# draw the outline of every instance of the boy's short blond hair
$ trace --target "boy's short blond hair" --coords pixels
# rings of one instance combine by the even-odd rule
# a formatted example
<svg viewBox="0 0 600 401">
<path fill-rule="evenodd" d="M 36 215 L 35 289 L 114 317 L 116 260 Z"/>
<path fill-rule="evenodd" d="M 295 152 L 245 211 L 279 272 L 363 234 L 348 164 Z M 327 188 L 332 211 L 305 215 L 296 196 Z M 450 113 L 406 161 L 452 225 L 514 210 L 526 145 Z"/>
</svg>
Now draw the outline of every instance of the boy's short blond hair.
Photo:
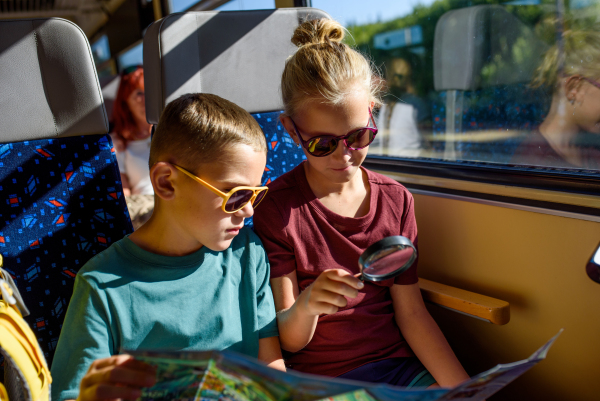
<svg viewBox="0 0 600 401">
<path fill-rule="evenodd" d="M 193 93 L 184 95 L 168 104 L 162 113 L 152 139 L 149 160 L 150 168 L 158 162 L 175 160 L 183 166 L 191 168 L 203 163 L 209 163 L 217 161 L 225 154 L 225 150 L 236 144 L 245 144 L 250 146 L 257 152 L 267 152 L 267 145 L 265 136 L 256 120 L 246 111 L 232 102 L 212 94 Z"/>
</svg>

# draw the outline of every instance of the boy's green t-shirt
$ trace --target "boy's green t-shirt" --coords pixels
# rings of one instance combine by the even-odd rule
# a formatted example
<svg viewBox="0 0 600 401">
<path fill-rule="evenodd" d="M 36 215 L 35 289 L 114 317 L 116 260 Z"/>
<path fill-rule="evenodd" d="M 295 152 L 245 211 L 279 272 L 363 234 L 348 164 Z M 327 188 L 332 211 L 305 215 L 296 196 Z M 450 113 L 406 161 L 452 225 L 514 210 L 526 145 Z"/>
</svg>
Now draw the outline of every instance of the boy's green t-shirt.
<svg viewBox="0 0 600 401">
<path fill-rule="evenodd" d="M 226 251 L 215 252 L 205 247 L 190 255 L 179 257 L 162 256 L 143 250 L 126 237 L 117 242 L 85 264 L 76 277 L 74 290 L 62 329 L 51 371 L 53 400 L 76 399 L 79 391 L 79 383 L 93 361 L 119 353 L 121 349 L 216 350 L 226 349 L 257 357 L 259 339 L 278 336 L 274 303 L 269 283 L 269 267 L 265 252 L 259 239 L 250 229 L 243 228 Z"/>
</svg>

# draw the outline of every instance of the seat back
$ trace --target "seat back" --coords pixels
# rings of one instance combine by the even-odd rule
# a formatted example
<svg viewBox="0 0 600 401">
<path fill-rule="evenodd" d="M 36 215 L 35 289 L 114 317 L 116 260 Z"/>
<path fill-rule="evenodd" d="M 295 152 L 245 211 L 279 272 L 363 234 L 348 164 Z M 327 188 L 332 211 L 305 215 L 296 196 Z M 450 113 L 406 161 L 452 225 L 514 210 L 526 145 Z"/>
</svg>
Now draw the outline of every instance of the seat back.
<svg viewBox="0 0 600 401">
<path fill-rule="evenodd" d="M 50 365 L 77 272 L 86 261 L 132 230 L 123 194 L 113 146 L 108 135 L 108 122 L 89 44 L 83 32 L 72 22 L 56 18 L 45 19 L 0 21 L 0 252 L 4 258 L 4 266 L 18 287 L 30 312 L 27 321 L 31 325 Z"/>
<path fill-rule="evenodd" d="M 283 106 L 279 88 L 286 59 L 297 50 L 290 40 L 295 29 L 303 19 L 330 17 L 322 11 L 310 8 L 288 8 L 273 10 L 218 12 L 190 12 L 170 15 L 156 22 L 149 27 L 144 38 L 144 58 L 147 120 L 156 125 L 161 112 L 169 102 L 186 93 L 212 93 L 238 104 L 253 115 L 265 133 L 268 145 L 267 165 L 263 177 L 263 184 L 267 184 L 300 163 L 305 157 L 301 149 L 297 148 L 278 120 Z M 247 219 L 246 224 L 251 225 L 251 219 Z"/>
</svg>

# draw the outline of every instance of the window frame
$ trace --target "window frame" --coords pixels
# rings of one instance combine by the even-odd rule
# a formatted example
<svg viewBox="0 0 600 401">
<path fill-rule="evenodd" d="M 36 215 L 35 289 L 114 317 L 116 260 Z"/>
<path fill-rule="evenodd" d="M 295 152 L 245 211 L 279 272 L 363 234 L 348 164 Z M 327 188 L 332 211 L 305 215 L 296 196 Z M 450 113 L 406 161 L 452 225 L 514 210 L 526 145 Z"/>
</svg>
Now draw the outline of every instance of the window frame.
<svg viewBox="0 0 600 401">
<path fill-rule="evenodd" d="M 594 176 L 574 170 L 527 167 L 519 167 L 480 162 L 473 162 L 467 161 L 459 162 L 420 158 L 412 159 L 383 156 L 369 155 L 362 164 L 370 170 L 374 170 L 395 173 L 417 175 L 427 177 L 435 177 L 489 184 L 563 192 L 585 195 L 598 196 L 598 212 L 600 215 L 600 171 Z M 447 191 L 442 188 L 431 187 L 431 190 L 443 192 Z M 406 188 L 417 187 L 413 184 L 406 184 Z"/>
</svg>

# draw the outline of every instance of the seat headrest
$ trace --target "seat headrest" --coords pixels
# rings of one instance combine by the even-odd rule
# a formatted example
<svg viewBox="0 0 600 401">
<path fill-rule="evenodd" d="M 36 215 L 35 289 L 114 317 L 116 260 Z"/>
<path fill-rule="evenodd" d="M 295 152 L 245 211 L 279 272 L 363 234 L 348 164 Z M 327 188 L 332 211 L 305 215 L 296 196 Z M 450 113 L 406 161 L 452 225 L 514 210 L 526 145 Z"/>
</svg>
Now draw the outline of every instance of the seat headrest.
<svg viewBox="0 0 600 401">
<path fill-rule="evenodd" d="M 295 29 L 304 19 L 330 18 L 325 12 L 310 8 L 285 8 L 287 9 L 225 12 L 193 12 L 172 14 L 152 24 L 144 36 L 144 56 L 146 108 L 147 121 L 156 125 L 164 106 L 185 93 L 210 93 L 218 95 L 237 104 L 251 113 L 281 110 L 283 106 L 279 86 L 286 59 L 297 50 L 290 40 Z"/>
<path fill-rule="evenodd" d="M 437 91 L 452 90 L 474 90 L 484 87 L 529 82 L 542 55 L 547 50 L 547 46 L 535 36 L 534 31 L 501 6 L 481 5 L 449 11 L 440 18 L 436 26 L 434 41 L 434 86 Z"/>
<path fill-rule="evenodd" d="M 57 18 L 47 19 L 15 20 L 0 21 L 0 143 L 39 139 L 103 133 L 108 132 L 108 123 L 94 63 L 88 41 L 81 29 L 69 21 Z"/>
</svg>

